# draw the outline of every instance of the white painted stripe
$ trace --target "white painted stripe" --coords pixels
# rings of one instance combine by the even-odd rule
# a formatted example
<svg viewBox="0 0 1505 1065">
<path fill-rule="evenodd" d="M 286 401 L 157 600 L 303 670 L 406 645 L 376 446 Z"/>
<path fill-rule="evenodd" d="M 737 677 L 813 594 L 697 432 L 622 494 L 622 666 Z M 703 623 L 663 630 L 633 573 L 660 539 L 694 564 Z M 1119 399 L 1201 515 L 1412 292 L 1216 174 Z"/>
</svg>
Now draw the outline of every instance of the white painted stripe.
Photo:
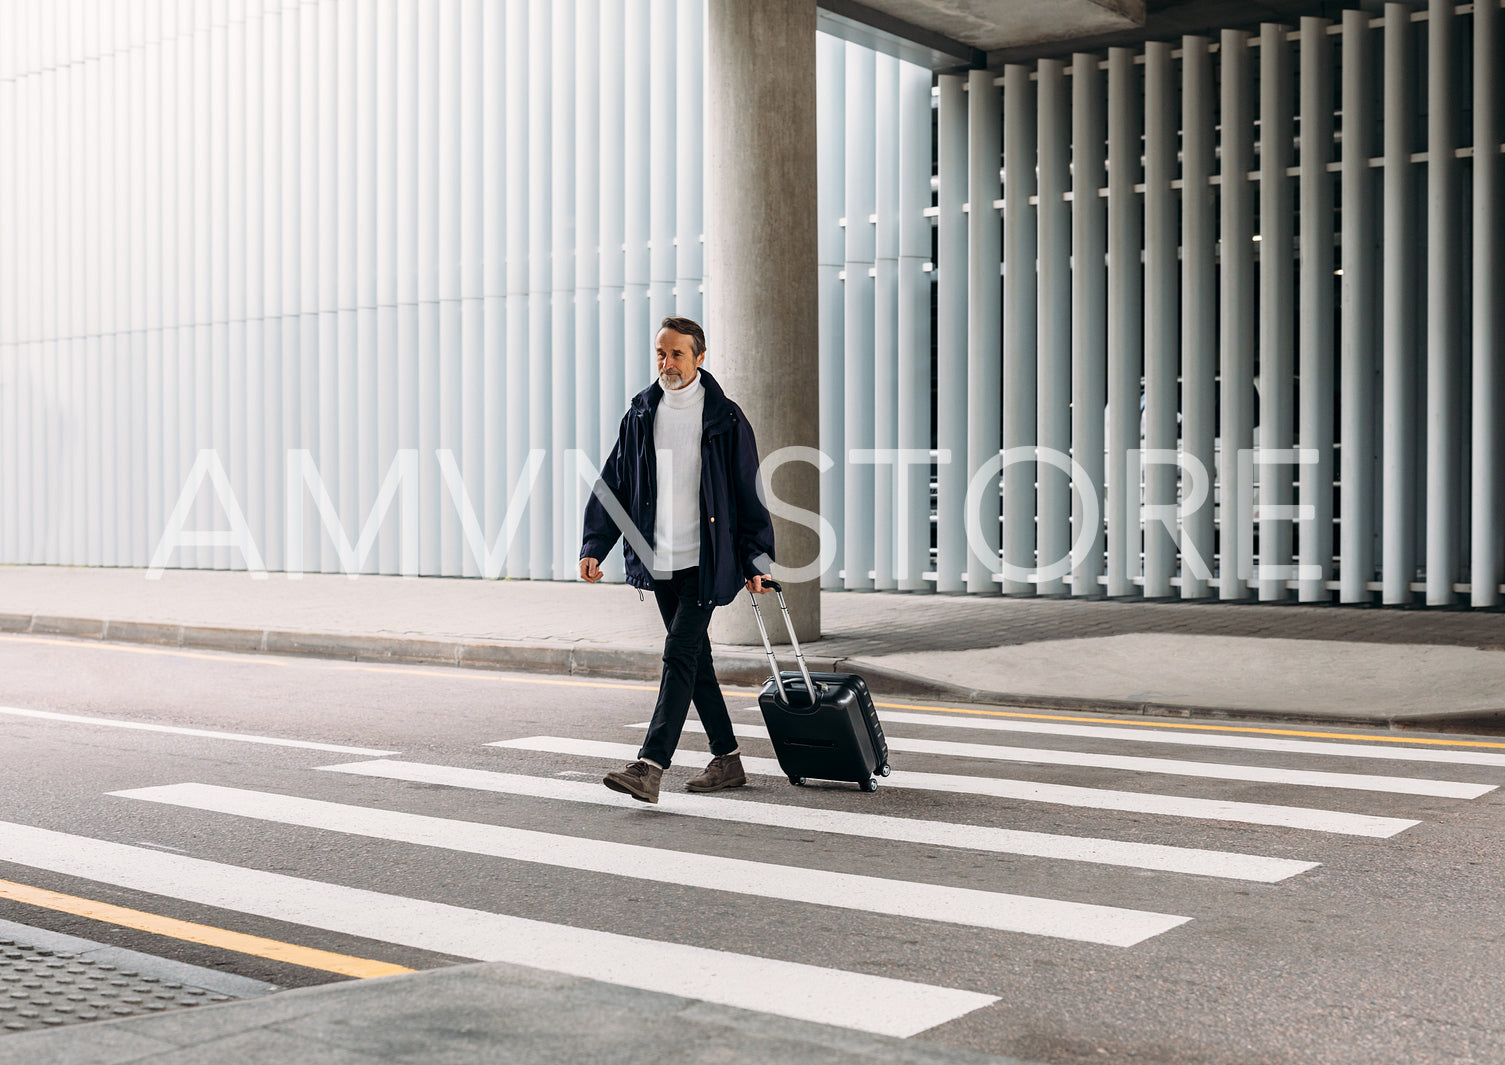
<svg viewBox="0 0 1505 1065">
<path fill-rule="evenodd" d="M 885 736 L 890 751 L 1042 764 L 1090 767 L 1181 776 L 1453 798 L 1473 799 L 1496 789 L 1495 785 L 1390 776 L 1340 773 L 1079 752 L 1047 748 L 1019 747 L 889 736 Z M 741 736 L 769 739 L 766 727 L 741 723 L 735 727 Z M 704 734 L 704 727 L 698 722 L 686 721 L 684 732 Z M 627 727 L 645 729 L 647 723 Z"/>
<path fill-rule="evenodd" d="M 1200 799 L 961 775 L 895 771 L 882 785 L 1090 808 L 1229 821 L 1387 839 L 1421 822 L 1413 820 L 1305 808 L 1222 800 Z M 625 761 L 635 760 L 638 748 L 634 745 L 546 736 L 491 742 L 489 746 Z M 741 760 L 747 772 L 762 775 L 785 776 L 775 760 L 743 756 Z M 708 752 L 694 752 L 708 758 Z"/>
<path fill-rule="evenodd" d="M 1255 737 L 1176 730 L 1157 731 L 1151 727 L 1122 727 L 1079 725 L 1024 720 L 987 718 L 970 715 L 949 715 L 885 711 L 882 716 L 883 723 L 910 724 L 989 731 L 1014 732 L 1165 744 L 1386 760 L 1505 766 L 1505 754 L 1383 745 Z M 746 708 L 756 712 L 758 707 Z"/>
<path fill-rule="evenodd" d="M 37 719 L 140 731 L 153 732 L 292 748 L 316 750 L 334 753 L 379 757 L 399 753 L 395 751 L 371 749 L 275 737 L 217 731 L 53 712 L 14 707 L 0 706 L 0 714 Z"/>
<path fill-rule="evenodd" d="M 893 841 L 1210 876 L 1272 884 L 1317 867 L 1319 863 L 1228 852 L 1043 833 L 842 811 L 815 809 L 716 796 L 663 792 L 655 811 L 695 817 Z M 641 802 L 591 783 L 403 761 L 380 760 L 321 767 L 325 771 L 444 785 L 498 793 L 629 808 L 643 809 Z"/>
<path fill-rule="evenodd" d="M 1135 910 L 865 876 L 701 854 L 334 803 L 276 794 L 193 783 L 113 792 L 114 795 L 275 822 L 617 876 L 790 901 L 1124 947 L 1134 945 L 1186 922 L 1190 918 Z"/>
<path fill-rule="evenodd" d="M 505 962 L 709 1002 L 905 1038 L 998 1001 L 994 996 L 624 935 L 564 926 L 251 869 L 0 821 L 0 851 L 9 862 L 232 911 L 468 959 Z"/>
</svg>

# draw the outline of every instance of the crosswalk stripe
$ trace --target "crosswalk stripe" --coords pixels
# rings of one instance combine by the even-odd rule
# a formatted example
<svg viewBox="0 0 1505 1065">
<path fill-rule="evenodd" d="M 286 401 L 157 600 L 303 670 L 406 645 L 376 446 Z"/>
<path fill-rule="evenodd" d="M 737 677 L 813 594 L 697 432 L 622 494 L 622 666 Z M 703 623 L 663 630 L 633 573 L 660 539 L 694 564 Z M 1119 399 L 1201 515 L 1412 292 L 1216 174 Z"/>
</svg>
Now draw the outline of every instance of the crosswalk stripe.
<svg viewBox="0 0 1505 1065">
<path fill-rule="evenodd" d="M 1317 867 L 1319 863 L 1229 852 L 1053 834 L 739 800 L 724 795 L 712 796 L 663 792 L 655 811 L 717 820 L 849 835 L 858 837 L 1200 875 L 1273 884 Z M 592 783 L 404 761 L 378 760 L 319 767 L 323 770 L 378 778 L 430 783 L 490 792 L 644 810 L 643 803 Z"/>
<path fill-rule="evenodd" d="M 619 934 L 565 926 L 273 873 L 0 821 L 0 852 L 8 862 L 242 913 L 472 960 L 503 962 L 778 1015 L 891 1036 L 908 1037 L 998 1001 L 996 996 Z"/>
<path fill-rule="evenodd" d="M 882 716 L 884 723 L 911 724 L 962 729 L 1040 734 L 1139 742 L 1386 760 L 1505 766 L 1505 755 L 1486 752 L 1385 746 L 1376 744 L 1342 743 L 1179 732 L 1171 733 L 1151 733 L 1139 728 L 1063 724 L 1031 721 L 998 720 L 965 716 L 886 711 Z M 757 706 L 747 708 L 756 712 Z"/>
<path fill-rule="evenodd" d="M 1389 838 L 1421 822 L 1414 820 L 1307 808 L 1118 791 L 996 778 L 898 771 L 883 780 L 884 786 L 967 794 L 1080 807 L 1248 823 L 1377 838 Z M 491 742 L 487 746 L 625 761 L 636 760 L 638 747 L 627 744 L 547 736 L 539 736 Z M 775 759 L 744 757 L 740 760 L 747 772 L 767 776 L 785 776 Z M 681 752 L 708 758 L 707 752 L 691 752 L 681 747 Z"/>
<path fill-rule="evenodd" d="M 128 730 L 154 732 L 255 744 L 287 747 L 361 756 L 378 757 L 399 753 L 391 750 L 379 750 L 250 734 L 227 732 L 71 714 L 0 705 L 0 714 L 11 716 Z"/>
<path fill-rule="evenodd" d="M 1129 947 L 1185 923 L 1189 918 L 1159 913 L 781 865 L 335 803 L 299 797 L 193 783 L 111 792 L 119 796 L 275 822 L 585 871 L 796 902 L 1125 947 Z"/>
<path fill-rule="evenodd" d="M 1339 773 L 1078 752 L 1045 748 L 1017 747 L 889 736 L 885 737 L 891 751 L 1043 764 L 1091 767 L 1182 776 L 1454 798 L 1473 799 L 1496 789 L 1496 785 L 1390 776 Z M 769 739 L 766 727 L 738 722 L 736 729 L 742 736 Z M 684 732 L 704 734 L 704 726 L 694 721 L 686 721 Z M 646 730 L 647 722 L 626 727 Z"/>
</svg>

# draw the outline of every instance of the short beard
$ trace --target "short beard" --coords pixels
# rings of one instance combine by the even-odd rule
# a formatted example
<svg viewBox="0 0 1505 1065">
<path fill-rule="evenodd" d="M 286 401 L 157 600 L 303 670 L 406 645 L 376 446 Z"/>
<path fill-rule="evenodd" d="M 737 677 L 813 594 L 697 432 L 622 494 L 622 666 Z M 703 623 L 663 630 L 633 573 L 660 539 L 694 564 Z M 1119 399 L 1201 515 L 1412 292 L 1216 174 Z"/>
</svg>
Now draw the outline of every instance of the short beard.
<svg viewBox="0 0 1505 1065">
<path fill-rule="evenodd" d="M 662 388 L 666 391 L 675 391 L 687 386 L 690 381 L 678 375 L 671 376 L 667 374 L 659 374 L 659 382 Z"/>
</svg>

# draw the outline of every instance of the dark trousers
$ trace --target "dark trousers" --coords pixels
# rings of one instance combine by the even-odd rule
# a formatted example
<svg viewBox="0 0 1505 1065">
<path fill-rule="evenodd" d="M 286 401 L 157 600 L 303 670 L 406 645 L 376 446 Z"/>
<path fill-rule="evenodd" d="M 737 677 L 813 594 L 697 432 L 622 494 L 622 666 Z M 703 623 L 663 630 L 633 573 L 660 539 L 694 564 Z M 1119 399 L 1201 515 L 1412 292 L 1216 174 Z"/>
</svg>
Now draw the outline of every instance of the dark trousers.
<svg viewBox="0 0 1505 1065">
<path fill-rule="evenodd" d="M 715 606 L 698 604 L 699 571 L 697 567 L 674 572 L 670 578 L 654 580 L 654 594 L 667 631 L 663 659 L 663 668 L 657 704 L 639 757 L 669 767 L 692 701 L 708 735 L 712 755 L 728 754 L 737 749 L 732 723 L 713 668 L 708 627 Z"/>
</svg>

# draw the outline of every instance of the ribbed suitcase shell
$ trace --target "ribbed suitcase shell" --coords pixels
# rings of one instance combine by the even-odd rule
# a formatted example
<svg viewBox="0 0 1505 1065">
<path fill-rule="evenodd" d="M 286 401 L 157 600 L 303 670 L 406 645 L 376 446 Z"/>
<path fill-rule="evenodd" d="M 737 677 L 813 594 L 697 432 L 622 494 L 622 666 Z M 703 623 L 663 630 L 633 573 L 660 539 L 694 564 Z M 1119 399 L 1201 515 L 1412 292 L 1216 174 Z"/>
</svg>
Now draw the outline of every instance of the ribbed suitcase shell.
<svg viewBox="0 0 1505 1065">
<path fill-rule="evenodd" d="M 781 699 L 772 677 L 764 685 L 758 701 L 780 767 L 794 784 L 809 778 L 855 782 L 873 791 L 875 775 L 888 775 L 888 750 L 867 684 L 859 674 L 811 673 L 819 698 L 811 705 L 803 676 L 797 671 L 781 671 L 780 676 L 792 705 Z"/>
</svg>

